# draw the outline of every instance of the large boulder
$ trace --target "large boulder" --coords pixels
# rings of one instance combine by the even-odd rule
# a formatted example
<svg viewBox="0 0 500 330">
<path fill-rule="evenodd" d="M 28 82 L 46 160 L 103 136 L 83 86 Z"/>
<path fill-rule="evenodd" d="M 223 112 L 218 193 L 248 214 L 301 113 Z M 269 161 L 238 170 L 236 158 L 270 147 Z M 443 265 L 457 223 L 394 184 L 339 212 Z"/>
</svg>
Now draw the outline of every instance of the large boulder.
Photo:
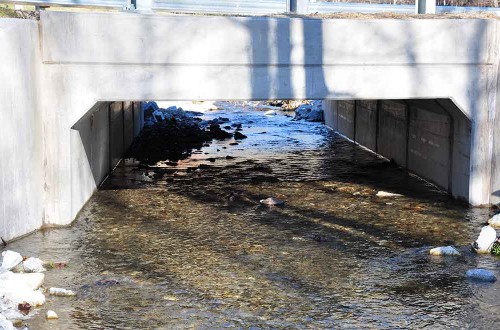
<svg viewBox="0 0 500 330">
<path fill-rule="evenodd" d="M 9 250 L 2 252 L 2 258 L 3 256 L 1 267 L 2 270 L 10 270 L 12 269 L 22 262 L 23 260 L 22 256 L 19 253 Z"/>
<path fill-rule="evenodd" d="M 459 251 L 454 248 L 455 247 L 450 246 L 446 246 L 444 247 L 437 247 L 430 250 L 430 254 L 435 256 L 452 255 L 460 255 Z"/>
<path fill-rule="evenodd" d="M 496 228 L 500 228 L 500 212 L 499 214 L 495 214 L 493 217 L 488 220 L 488 224 L 493 227 Z"/>
<path fill-rule="evenodd" d="M 490 253 L 491 248 L 496 240 L 497 239 L 497 235 L 496 230 L 492 227 L 488 225 L 489 226 L 484 226 L 481 230 L 480 234 L 476 241 L 472 244 L 473 249 L 478 253 Z"/>
<path fill-rule="evenodd" d="M 0 274 L 0 297 L 9 302 L 15 305 L 24 302 L 26 302 L 33 306 L 43 305 L 45 302 L 45 297 L 42 292 L 37 290 L 43 283 L 45 275 L 41 273 L 18 274 L 8 271 L 7 272 Z"/>
<path fill-rule="evenodd" d="M 324 116 L 321 101 L 314 101 L 309 104 L 304 104 L 299 107 L 295 110 L 295 120 L 301 120 L 301 119 L 312 122 L 321 122 L 324 120 Z"/>
<path fill-rule="evenodd" d="M 497 279 L 493 272 L 490 271 L 485 269 L 471 269 L 466 272 L 466 276 L 469 280 L 481 282 L 495 282 Z"/>
</svg>

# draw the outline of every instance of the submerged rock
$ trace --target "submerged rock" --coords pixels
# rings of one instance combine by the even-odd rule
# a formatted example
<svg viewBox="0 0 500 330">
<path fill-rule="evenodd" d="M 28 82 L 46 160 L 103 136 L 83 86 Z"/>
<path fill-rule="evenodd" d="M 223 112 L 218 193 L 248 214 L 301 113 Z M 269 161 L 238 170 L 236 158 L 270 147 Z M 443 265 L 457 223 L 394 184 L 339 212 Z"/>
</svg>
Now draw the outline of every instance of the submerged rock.
<svg viewBox="0 0 500 330">
<path fill-rule="evenodd" d="M 489 226 L 484 226 L 481 230 L 480 234 L 476 241 L 472 244 L 472 248 L 478 253 L 490 253 L 491 248 L 493 244 L 496 240 L 497 239 L 497 235 L 496 230 L 492 227 L 488 225 Z"/>
<path fill-rule="evenodd" d="M 53 311 L 52 310 L 48 310 L 46 314 L 46 319 L 49 320 L 53 319 L 57 319 L 59 318 L 57 314 Z"/>
<path fill-rule="evenodd" d="M 237 131 L 237 132 L 234 133 L 234 139 L 238 140 L 247 138 L 247 136 Z"/>
<path fill-rule="evenodd" d="M 430 254 L 435 256 L 452 255 L 460 255 L 459 251 L 454 248 L 455 247 L 450 246 L 446 246 L 444 247 L 437 247 L 430 250 Z"/>
<path fill-rule="evenodd" d="M 37 258 L 31 257 L 23 261 L 23 268 L 25 272 L 30 273 L 34 273 L 45 272 L 46 270 L 43 265 L 43 261 Z"/>
<path fill-rule="evenodd" d="M 22 314 L 26 315 L 30 312 L 31 308 L 31 305 L 29 303 L 25 302 L 18 304 L 18 309 Z"/>
<path fill-rule="evenodd" d="M 484 282 L 495 282 L 497 279 L 493 272 L 490 271 L 485 269 L 471 269 L 466 272 L 466 277 L 471 280 L 475 281 Z"/>
<path fill-rule="evenodd" d="M 64 296 L 68 297 L 71 296 L 75 296 L 76 294 L 74 291 L 65 289 L 63 288 L 58 288 L 53 287 L 49 288 L 49 293 L 50 295 L 59 296 Z"/>
<path fill-rule="evenodd" d="M 378 197 L 404 197 L 404 196 L 400 194 L 387 192 L 383 191 L 378 191 L 376 195 Z"/>
<path fill-rule="evenodd" d="M 260 204 L 271 206 L 279 206 L 284 204 L 284 200 L 283 202 L 282 200 L 272 197 L 269 198 L 260 200 Z"/>
<path fill-rule="evenodd" d="M 494 228 L 500 228 L 500 214 L 497 214 L 488 220 L 488 224 Z"/>
</svg>

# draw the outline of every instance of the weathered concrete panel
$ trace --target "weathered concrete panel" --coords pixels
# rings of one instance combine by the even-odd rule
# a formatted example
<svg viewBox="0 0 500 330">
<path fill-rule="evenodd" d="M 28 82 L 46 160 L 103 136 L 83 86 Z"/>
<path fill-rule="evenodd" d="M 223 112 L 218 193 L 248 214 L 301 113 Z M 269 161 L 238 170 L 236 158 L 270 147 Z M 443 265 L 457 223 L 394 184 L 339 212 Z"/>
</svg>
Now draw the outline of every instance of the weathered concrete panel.
<svg viewBox="0 0 500 330">
<path fill-rule="evenodd" d="M 366 101 L 360 100 L 362 101 L 357 101 L 356 108 L 356 120 L 355 141 L 364 146 L 376 152 L 377 150 L 377 123 L 378 119 L 377 112 L 377 100 Z"/>
<path fill-rule="evenodd" d="M 134 118 L 132 102 L 123 102 L 123 109 L 124 131 L 124 151 L 126 151 L 130 146 L 131 145 L 134 138 Z"/>
<path fill-rule="evenodd" d="M 355 136 L 355 101 L 349 100 L 343 100 L 337 102 L 337 112 L 338 124 L 337 122 L 338 131 L 345 136 L 353 140 L 354 140 Z"/>
<path fill-rule="evenodd" d="M 40 228 L 44 220 L 44 184 L 43 137 L 42 133 L 43 118 L 38 102 L 38 86 L 40 63 L 38 32 L 37 22 L 28 20 L 6 19 L 0 19 L 0 77 L 2 81 L 0 89 L 0 169 L 0 237 L 9 240 Z"/>
<path fill-rule="evenodd" d="M 451 151 L 450 147 L 451 143 L 451 118 L 446 112 L 438 107 L 437 103 L 432 101 L 417 101 L 415 105 L 411 105 L 409 113 L 410 117 L 409 124 L 408 151 L 408 169 L 429 180 L 435 183 L 443 189 L 448 190 L 449 186 L 451 171 Z"/>
<path fill-rule="evenodd" d="M 324 116 L 325 125 L 336 131 L 338 130 L 337 119 L 338 115 L 337 111 L 337 107 L 338 101 L 332 100 L 324 100 L 323 102 Z"/>
<path fill-rule="evenodd" d="M 397 163 L 404 167 L 408 166 L 406 157 L 407 153 L 407 111 L 406 107 L 403 103 L 392 101 L 381 101 L 379 111 L 378 151 L 380 154 L 389 159 L 393 159 Z"/>
<path fill-rule="evenodd" d="M 110 138 L 109 142 L 110 146 L 110 167 L 112 168 L 116 166 L 121 159 L 124 152 L 124 137 L 123 106 L 122 102 L 114 102 L 110 104 Z"/>
<path fill-rule="evenodd" d="M 228 64 L 232 65 L 267 64 L 294 64 L 319 65 L 371 63 L 399 64 L 468 63 L 491 63 L 492 59 L 482 49 L 482 44 L 477 42 L 479 32 L 483 35 L 491 35 L 495 32 L 494 25 L 485 20 L 440 20 L 432 19 L 410 20 L 367 20 L 249 17 L 135 15 L 128 13 L 73 13 L 43 11 L 41 15 L 43 43 L 43 58 L 45 62 L 58 63 L 183 64 Z M 270 45 L 274 45 L 278 51 L 269 51 Z M 451 39 L 449 31 L 455 31 Z M 127 32 L 123 39 L 123 31 Z"/>
</svg>

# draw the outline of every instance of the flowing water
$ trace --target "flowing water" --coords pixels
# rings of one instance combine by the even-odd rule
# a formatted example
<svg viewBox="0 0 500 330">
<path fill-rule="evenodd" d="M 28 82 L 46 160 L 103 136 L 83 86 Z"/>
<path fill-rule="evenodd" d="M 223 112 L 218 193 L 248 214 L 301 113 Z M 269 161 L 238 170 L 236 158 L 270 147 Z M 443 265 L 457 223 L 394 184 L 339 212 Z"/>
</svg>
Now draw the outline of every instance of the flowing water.
<svg viewBox="0 0 500 330">
<path fill-rule="evenodd" d="M 243 124 L 243 133 L 249 137 L 235 145 L 232 140 L 212 142 L 178 163 L 164 162 L 154 167 L 140 167 L 132 160 L 124 161 L 90 200 L 72 227 L 40 231 L 9 245 L 10 249 L 56 262 L 67 262 L 69 267 L 47 271 L 45 285 L 74 289 L 78 294 L 76 298 L 48 297 L 46 305 L 26 323 L 32 329 L 203 329 L 236 328 L 252 329 L 389 328 L 461 328 L 488 329 L 499 328 L 500 283 L 484 284 L 469 282 L 464 276 L 467 269 L 478 267 L 488 268 L 498 274 L 499 259 L 492 256 L 477 256 L 469 251 L 468 244 L 474 240 L 488 216 L 489 210 L 465 208 L 434 187 L 336 135 L 321 124 L 295 121 L 285 115 L 267 116 L 252 108 L 227 104 L 225 110 L 206 113 L 205 118 L 222 116 Z M 449 244 L 459 246 L 460 257 L 431 257 L 428 248 Z M 271 196 L 284 200 L 284 207 L 259 206 L 259 200 Z M 54 309 L 59 315 L 59 321 L 45 321 L 45 309 Z M 398 198 L 381 198 L 374 195 L 380 190 L 403 194 Z"/>
</svg>

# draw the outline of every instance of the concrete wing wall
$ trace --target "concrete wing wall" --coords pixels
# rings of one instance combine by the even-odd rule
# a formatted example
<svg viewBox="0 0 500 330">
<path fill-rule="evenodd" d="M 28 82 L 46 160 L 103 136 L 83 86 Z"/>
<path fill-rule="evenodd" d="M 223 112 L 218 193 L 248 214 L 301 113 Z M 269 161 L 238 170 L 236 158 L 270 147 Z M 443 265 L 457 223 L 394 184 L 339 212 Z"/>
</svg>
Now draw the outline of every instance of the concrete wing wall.
<svg viewBox="0 0 500 330">
<path fill-rule="evenodd" d="M 42 117 L 38 104 L 39 90 L 38 79 L 39 67 L 41 63 L 40 58 L 37 22 L 25 20 L 7 19 L 0 19 L 0 76 L 1 80 L 0 95 L 0 131 L 2 135 L 0 139 L 0 237 L 7 240 L 14 238 L 40 228 L 44 222 L 43 206 L 44 202 L 44 177 Z"/>
</svg>

